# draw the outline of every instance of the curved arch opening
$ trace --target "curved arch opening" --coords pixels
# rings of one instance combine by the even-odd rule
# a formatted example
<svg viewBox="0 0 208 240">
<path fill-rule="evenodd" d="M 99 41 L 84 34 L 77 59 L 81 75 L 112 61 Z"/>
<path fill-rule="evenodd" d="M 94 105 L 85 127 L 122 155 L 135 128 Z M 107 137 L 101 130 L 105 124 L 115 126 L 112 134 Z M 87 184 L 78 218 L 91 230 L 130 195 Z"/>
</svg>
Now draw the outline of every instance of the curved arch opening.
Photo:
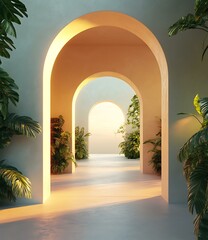
<svg viewBox="0 0 208 240">
<path fill-rule="evenodd" d="M 120 107 L 114 103 L 109 101 L 107 102 L 96 103 L 90 110 L 89 115 L 89 131 L 91 135 L 89 139 L 89 153 L 92 154 L 119 154 L 119 148 L 118 146 L 121 141 L 122 143 L 122 139 L 121 135 L 116 134 L 119 127 L 124 123 L 125 119 L 124 114 Z"/>
<path fill-rule="evenodd" d="M 53 97 L 53 90 L 55 89 L 62 93 L 63 102 L 58 102 L 59 110 L 65 111 L 67 119 L 71 119 L 66 126 L 67 130 L 72 131 L 74 125 L 72 120 L 74 100 L 73 99 L 77 92 L 77 88 L 85 84 L 82 80 L 101 72 L 106 72 L 115 73 L 118 75 L 125 76 L 125 81 L 129 81 L 134 86 L 137 93 L 140 91 L 144 110 L 151 102 L 155 103 L 157 100 L 155 95 L 154 97 L 147 91 L 152 87 L 154 91 L 156 82 L 161 82 L 160 89 L 157 96 L 162 96 L 162 101 L 159 99 L 160 104 L 162 104 L 162 126 L 163 146 L 162 159 L 166 159 L 162 162 L 163 166 L 162 181 L 162 195 L 168 201 L 168 106 L 168 75 L 166 59 L 162 49 L 159 43 L 153 34 L 140 22 L 133 18 L 121 13 L 106 11 L 101 11 L 88 14 L 81 17 L 68 24 L 56 37 L 50 47 L 45 62 L 43 76 L 43 113 L 43 171 L 44 193 L 44 201 L 49 196 L 50 190 L 50 175 L 49 171 L 50 159 L 50 110 L 48 106 L 50 106 L 50 95 L 52 93 L 52 115 L 57 113 L 53 106 L 57 99 Z M 128 46 L 120 45 L 120 49 L 115 46 L 111 46 L 102 44 L 98 46 L 100 58 L 96 53 L 89 45 L 74 44 L 77 46 L 70 45 L 70 40 L 87 30 L 97 28 L 101 29 L 106 26 L 113 27 L 124 30 L 127 34 L 136 36 L 140 44 Z M 144 131 L 145 133 L 149 123 L 148 118 L 153 116 L 148 115 L 148 111 L 143 113 L 142 120 L 147 119 L 144 125 Z M 87 66 L 80 62 L 80 55 L 84 61 L 92 64 Z M 71 103 L 66 112 L 64 108 L 66 102 Z M 64 89 L 70 90 L 71 94 L 70 97 L 64 91 Z M 150 66 L 152 66 L 152 76 L 148 75 Z M 142 81 L 138 79 L 139 73 L 143 76 Z M 50 82 L 52 82 L 52 92 L 50 93 Z M 138 60 L 138 57 L 141 52 L 143 57 Z M 149 64 L 145 67 L 144 63 L 148 60 Z M 72 66 L 67 69 L 68 73 L 66 71 L 66 66 Z M 141 47 L 141 39 L 144 44 Z M 59 79 L 59 84 L 57 84 L 57 79 Z M 161 108 L 157 106 L 153 109 Z M 130 61 L 132 65 L 128 65 Z"/>
</svg>

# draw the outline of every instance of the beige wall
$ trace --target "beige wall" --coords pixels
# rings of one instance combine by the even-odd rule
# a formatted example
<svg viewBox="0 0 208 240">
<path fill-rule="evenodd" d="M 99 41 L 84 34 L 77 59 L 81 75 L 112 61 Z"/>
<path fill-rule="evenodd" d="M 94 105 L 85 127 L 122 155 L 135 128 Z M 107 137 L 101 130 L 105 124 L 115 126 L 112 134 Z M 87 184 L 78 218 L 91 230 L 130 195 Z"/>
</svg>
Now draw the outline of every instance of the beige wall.
<svg viewBox="0 0 208 240">
<path fill-rule="evenodd" d="M 72 111 L 72 102 L 74 94 L 79 85 L 86 79 L 93 74 L 106 71 L 121 74 L 133 82 L 136 87 L 135 91 L 140 92 L 142 105 L 141 114 L 143 117 L 143 121 L 141 137 L 141 143 L 150 138 L 153 138 L 158 130 L 158 122 L 154 119 L 161 116 L 161 84 L 160 75 L 157 63 L 153 55 L 147 46 L 143 45 L 137 46 L 105 46 L 101 45 L 95 46 L 86 45 L 78 46 L 71 45 L 69 41 L 59 54 L 54 65 L 52 76 L 51 95 L 51 111 L 52 117 L 61 114 L 64 116 L 65 122 L 65 127 L 68 131 L 73 132 L 72 118 L 74 118 Z M 142 170 L 146 173 L 153 172 L 149 164 L 150 155 L 148 152 L 150 146 L 144 145 L 141 149 Z"/>
<path fill-rule="evenodd" d="M 151 50 L 157 60 L 160 70 L 162 82 L 163 148 L 163 163 L 162 186 L 164 198 L 171 202 L 186 202 L 186 188 L 181 165 L 177 160 L 178 151 L 182 145 L 193 132 L 193 126 L 198 125 L 193 121 L 188 127 L 180 125 L 178 112 L 193 112 L 192 100 L 196 93 L 206 97 L 208 84 L 207 77 L 207 61 L 201 62 L 201 47 L 205 35 L 199 32 L 190 31 L 169 39 L 167 32 L 169 27 L 180 17 L 193 10 L 193 1 L 187 0 L 164 0 L 155 1 L 137 0 L 127 1 L 113 0 L 98 1 L 90 0 L 86 1 L 80 0 L 60 0 L 58 5 L 54 0 L 48 1 L 37 0 L 27 2 L 29 17 L 23 21 L 21 26 L 17 27 L 17 38 L 15 42 L 16 50 L 12 53 L 9 61 L 3 60 L 3 66 L 15 80 L 20 88 L 20 101 L 17 108 L 13 111 L 23 115 L 28 115 L 39 121 L 43 127 L 43 134 L 36 139 L 26 139 L 22 137 L 14 138 L 12 143 L 4 152 L 2 156 L 28 176 L 32 182 L 33 190 L 33 199 L 29 202 L 44 202 L 50 194 L 50 91 L 51 69 L 58 53 L 67 42 L 82 31 L 100 25 L 110 26 L 114 25 L 128 32 L 132 32 L 146 43 Z M 111 11 L 113 17 L 104 17 L 101 11 L 105 11 L 107 9 Z M 125 64 L 131 66 L 131 61 Z M 79 21 L 80 16 L 86 15 Z M 185 127 L 186 133 L 182 132 Z M 167 63 L 169 72 L 167 74 Z M 97 17 L 99 21 L 95 22 Z"/>
<path fill-rule="evenodd" d="M 82 87 L 76 99 L 75 110 L 75 126 L 82 126 L 91 133 L 95 130 L 93 124 L 88 121 L 92 110 L 97 104 L 105 102 L 110 102 L 116 104 L 117 108 L 121 109 L 123 117 L 127 118 L 126 117 L 127 112 L 132 98 L 135 93 L 133 89 L 125 82 L 120 79 L 112 77 L 108 77 L 104 76 L 104 77 L 97 78 L 91 81 L 86 85 Z M 89 141 L 89 153 L 119 153 L 118 144 L 123 141 L 121 134 L 114 134 L 118 129 L 124 122 L 121 118 L 115 119 L 115 115 L 114 112 L 109 115 L 112 115 L 112 119 L 111 123 L 116 125 L 116 130 L 109 126 L 111 130 L 107 142 L 103 136 L 107 134 L 103 131 L 100 125 L 99 135 L 98 132 L 90 136 Z M 98 125 L 102 124 L 105 120 L 101 119 L 99 120 Z M 108 116 L 110 119 L 111 116 L 104 115 L 103 117 L 108 119 Z M 88 129 L 88 125 L 91 125 L 91 129 Z M 117 122 L 121 120 L 122 122 L 118 124 Z"/>
</svg>

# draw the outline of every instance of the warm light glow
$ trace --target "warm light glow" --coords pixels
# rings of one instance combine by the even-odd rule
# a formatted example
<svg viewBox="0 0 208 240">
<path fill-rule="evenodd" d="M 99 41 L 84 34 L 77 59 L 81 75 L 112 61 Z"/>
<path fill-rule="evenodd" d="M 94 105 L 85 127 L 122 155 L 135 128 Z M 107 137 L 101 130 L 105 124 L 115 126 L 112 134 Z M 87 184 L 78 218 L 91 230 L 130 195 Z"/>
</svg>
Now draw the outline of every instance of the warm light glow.
<svg viewBox="0 0 208 240">
<path fill-rule="evenodd" d="M 121 134 L 116 134 L 116 133 L 118 129 L 124 122 L 125 121 L 123 112 L 122 111 L 116 104 L 109 102 L 103 102 L 94 106 L 91 110 L 89 114 L 89 132 L 92 134 L 89 139 L 89 153 L 119 153 L 119 150 L 120 151 L 118 147 L 119 143 L 123 141 Z"/>
<path fill-rule="evenodd" d="M 139 38 L 149 47 L 156 59 L 161 73 L 162 91 L 162 124 L 163 146 L 163 158 L 167 161 L 163 161 L 163 183 L 163 195 L 167 201 L 168 199 L 168 145 L 169 147 L 168 138 L 168 71 L 167 64 L 164 53 L 159 43 L 156 38 L 148 28 L 140 22 L 129 16 L 121 13 L 108 11 L 97 11 L 99 12 L 90 13 L 79 18 L 73 21 L 60 31 L 52 43 L 49 49 L 45 60 L 43 74 L 43 185 L 44 183 L 43 192 L 43 202 L 47 199 L 50 193 L 50 85 L 52 70 L 56 59 L 61 50 L 68 41 L 82 32 L 90 29 L 96 27 L 108 26 L 120 28 L 135 35 L 135 36 Z M 136 91 L 137 95 L 138 91 Z"/>
<path fill-rule="evenodd" d="M 79 169 L 75 174 L 71 175 L 64 174 L 60 175 L 52 175 L 52 182 L 53 190 L 51 198 L 43 205 L 35 205 L 1 210 L 0 224 L 14 222 L 18 225 L 18 221 L 29 219 L 36 222 L 49 217 L 56 219 L 60 215 L 65 215 L 70 214 L 76 211 L 80 211 L 90 209 L 95 209 L 98 207 L 102 207 L 121 204 L 130 203 L 136 201 L 157 197 L 161 195 L 161 181 L 159 177 L 150 175 L 143 175 L 139 170 L 139 165 L 134 161 L 129 164 L 130 160 L 126 160 L 124 157 L 118 156 L 116 160 L 114 155 L 106 157 L 106 155 L 95 155 L 91 159 L 88 164 L 81 167 Z M 116 178 L 113 176 L 119 176 Z"/>
</svg>

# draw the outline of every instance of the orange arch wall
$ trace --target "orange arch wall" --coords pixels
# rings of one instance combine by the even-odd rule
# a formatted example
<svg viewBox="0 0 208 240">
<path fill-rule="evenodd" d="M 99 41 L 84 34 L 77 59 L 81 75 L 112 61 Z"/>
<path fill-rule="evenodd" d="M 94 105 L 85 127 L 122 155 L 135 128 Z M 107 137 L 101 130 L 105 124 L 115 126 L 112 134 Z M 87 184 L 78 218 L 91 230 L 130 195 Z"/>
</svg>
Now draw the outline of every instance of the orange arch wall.
<svg viewBox="0 0 208 240">
<path fill-rule="evenodd" d="M 97 73 L 109 72 L 109 76 L 116 75 L 120 75 L 127 79 L 141 97 L 142 109 L 141 115 L 143 120 L 142 127 L 141 142 L 151 137 L 153 137 L 157 130 L 157 123 L 155 123 L 155 117 L 160 116 L 161 112 L 161 101 L 162 103 L 162 116 L 163 142 L 164 151 L 163 152 L 163 158 L 167 160 L 164 162 L 163 183 L 163 197 L 168 200 L 168 134 L 167 127 L 168 111 L 167 107 L 168 103 L 168 81 L 167 66 L 163 52 L 158 42 L 154 36 L 144 25 L 132 18 L 123 14 L 112 12 L 96 12 L 84 16 L 72 22 L 59 33 L 53 42 L 47 55 L 44 68 L 44 80 L 43 85 L 44 93 L 44 115 L 43 123 L 46 131 L 48 125 L 50 112 L 47 107 L 50 102 L 50 81 L 52 82 L 51 89 L 51 115 L 54 116 L 62 112 L 66 120 L 66 129 L 72 132 L 74 128 L 73 117 L 73 97 L 77 89 L 84 80 Z M 140 41 L 139 45 L 135 43 L 130 45 L 121 42 L 121 45 L 101 44 L 93 45 L 83 42 L 76 45 L 69 42 L 74 38 L 81 36 L 82 32 L 104 26 L 103 27 L 107 26 L 122 29 L 130 37 L 136 38 Z M 145 173 L 151 172 L 148 162 L 148 146 L 144 145 L 141 149 L 142 169 Z M 49 144 L 44 141 L 44 158 L 47 159 L 47 151 Z M 49 136 L 49 132 L 45 131 L 44 140 Z M 44 160 L 44 168 L 47 168 L 48 160 Z M 47 172 L 45 176 L 47 179 Z"/>
</svg>

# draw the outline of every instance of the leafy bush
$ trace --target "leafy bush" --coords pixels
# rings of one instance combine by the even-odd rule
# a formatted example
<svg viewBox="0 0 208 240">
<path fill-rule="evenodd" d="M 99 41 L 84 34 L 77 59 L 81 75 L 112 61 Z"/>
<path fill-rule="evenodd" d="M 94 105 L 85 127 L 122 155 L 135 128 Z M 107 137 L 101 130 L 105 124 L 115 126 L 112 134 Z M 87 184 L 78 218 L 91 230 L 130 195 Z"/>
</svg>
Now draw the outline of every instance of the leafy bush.
<svg viewBox="0 0 208 240">
<path fill-rule="evenodd" d="M 196 110 L 201 116 L 203 120 L 202 123 L 195 114 L 188 114 L 196 118 L 201 125 L 201 129 L 190 138 L 183 146 L 180 150 L 179 156 L 179 160 L 183 163 L 184 175 L 185 173 L 188 189 L 188 202 L 189 210 L 192 214 L 196 212 L 196 216 L 194 222 L 195 234 L 197 240 L 208 240 L 208 98 L 201 98 L 197 95 L 194 99 L 194 105 Z M 191 29 L 196 29 L 208 33 L 208 0 L 195 0 L 194 14 L 190 13 L 182 17 L 170 27 L 168 32 L 170 37 L 178 33 Z M 203 47 L 202 58 L 203 59 L 208 50 L 208 44 L 203 43 Z"/>
<path fill-rule="evenodd" d="M 135 159 L 140 157 L 140 133 L 139 131 L 140 127 L 140 123 L 139 119 L 140 113 L 139 98 L 135 95 L 134 95 L 131 100 L 131 104 L 129 105 L 127 115 L 127 119 L 125 123 L 119 128 L 117 132 L 122 134 L 124 141 L 119 144 L 120 152 L 120 153 L 125 155 L 126 158 L 131 159 Z"/>
<path fill-rule="evenodd" d="M 151 159 L 149 163 L 152 165 L 153 169 L 156 174 L 161 175 L 161 128 L 160 131 L 156 134 L 156 138 L 150 139 L 144 142 L 144 144 L 149 143 L 153 145 L 153 148 L 148 151 L 153 153 L 153 154 Z"/>
<path fill-rule="evenodd" d="M 120 153 L 124 154 L 126 158 L 131 159 L 135 159 L 140 157 L 140 153 L 139 149 L 140 143 L 140 137 L 138 133 L 138 131 L 136 131 L 129 133 L 125 133 L 124 140 L 124 141 L 119 144 L 119 148 L 121 149 Z"/>
<path fill-rule="evenodd" d="M 71 135 L 68 131 L 63 131 L 62 127 L 64 124 L 64 120 L 62 116 L 60 114 L 59 118 L 52 118 L 51 121 L 51 173 L 56 174 L 64 173 L 63 172 L 69 164 L 70 160 L 74 162 L 76 166 L 76 163 L 70 148 L 70 141 Z"/>
<path fill-rule="evenodd" d="M 27 116 L 20 116 L 14 113 L 9 113 L 9 104 L 12 103 L 15 107 L 19 100 L 19 95 L 17 92 L 18 88 L 14 81 L 7 72 L 0 68 L 0 149 L 2 149 L 10 144 L 13 136 L 16 135 L 23 135 L 29 137 L 35 137 L 37 133 L 41 133 L 41 128 L 38 122 Z M 22 2 L 18 0 L 8 1 L 4 1 L 0 0 L 0 57 L 10 58 L 10 52 L 15 48 L 13 41 L 10 37 L 16 37 L 16 32 L 15 28 L 14 23 L 21 24 L 20 18 L 27 17 L 27 10 L 25 6 Z M 4 160 L 0 160 L 0 199 L 7 199 L 11 201 L 15 201 L 17 197 L 22 197 L 31 198 L 31 184 L 28 178 L 23 175 L 18 169 L 10 165 L 6 164 Z M 1 58 L 0 60 L 0 66 L 2 63 Z"/>
<path fill-rule="evenodd" d="M 90 135 L 90 133 L 86 133 L 85 135 L 85 131 L 83 126 L 81 129 L 78 125 L 75 129 L 75 158 L 79 160 L 80 159 L 87 159 L 88 157 L 88 150 L 87 139 Z"/>
</svg>

